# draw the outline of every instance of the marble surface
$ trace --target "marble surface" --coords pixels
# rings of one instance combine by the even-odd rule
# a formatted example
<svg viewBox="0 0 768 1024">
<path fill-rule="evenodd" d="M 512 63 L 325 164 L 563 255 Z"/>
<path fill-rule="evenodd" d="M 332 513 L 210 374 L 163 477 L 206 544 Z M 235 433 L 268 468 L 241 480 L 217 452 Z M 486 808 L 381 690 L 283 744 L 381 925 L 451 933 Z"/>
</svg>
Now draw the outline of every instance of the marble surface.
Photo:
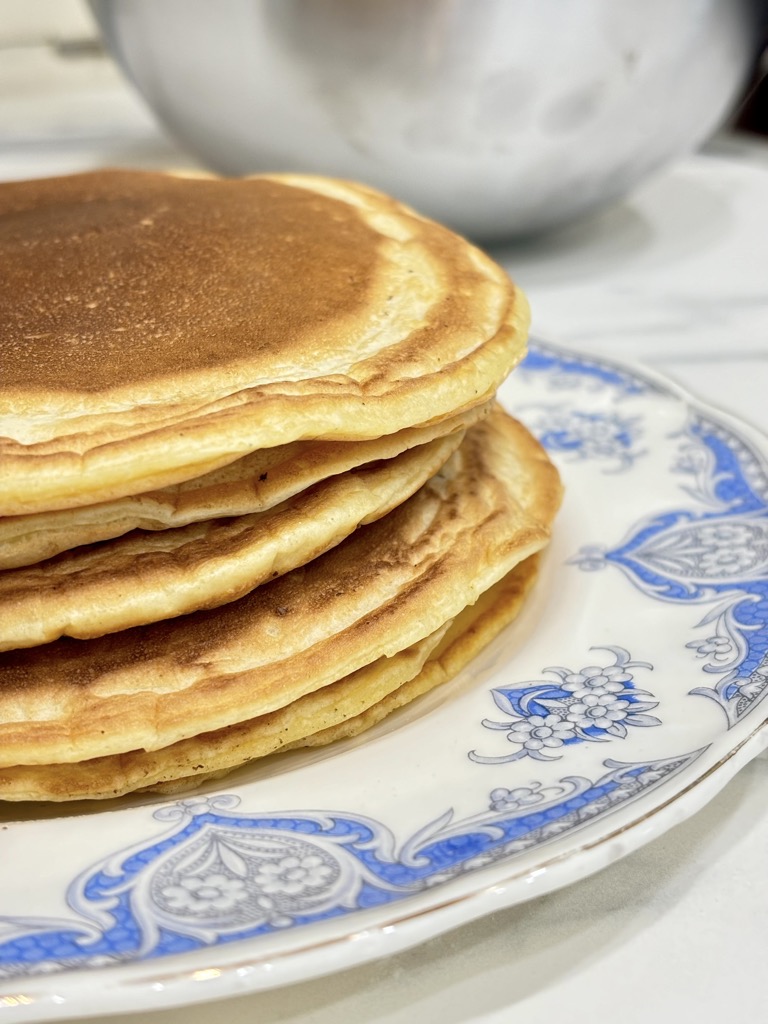
<svg viewBox="0 0 768 1024">
<path fill-rule="evenodd" d="M 216 1020 L 328 1024 L 354 1020 L 390 1024 L 423 1021 L 463 1022 L 550 1021 L 566 1015 L 571 1024 L 670 1022 L 691 1014 L 701 1024 L 731 1019 L 756 1022 L 768 1016 L 768 990 L 763 967 L 768 899 L 765 865 L 768 848 L 768 760 L 762 757 L 746 767 L 703 811 L 665 836 L 578 885 L 485 918 L 389 959 L 284 989 L 189 1008 L 109 1018 L 124 1024 L 207 1024 Z M 722 136 L 703 153 L 686 158 L 644 184 L 633 196 L 600 216 L 537 241 L 499 248 L 494 253 L 530 294 L 536 335 L 565 344 L 654 366 L 713 403 L 768 431 L 768 144 Z M 179 166 L 192 163 L 163 133 L 106 60 L 96 52 L 66 62 L 44 46 L 14 46 L 0 59 L 0 179 L 45 175 L 104 165 Z"/>
</svg>

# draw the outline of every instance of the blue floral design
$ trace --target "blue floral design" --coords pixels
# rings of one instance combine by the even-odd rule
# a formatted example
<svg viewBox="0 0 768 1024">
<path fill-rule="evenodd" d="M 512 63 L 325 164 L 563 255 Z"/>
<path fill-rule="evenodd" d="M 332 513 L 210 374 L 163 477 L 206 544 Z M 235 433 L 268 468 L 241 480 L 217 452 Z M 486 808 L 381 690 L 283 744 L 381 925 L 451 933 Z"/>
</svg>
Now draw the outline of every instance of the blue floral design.
<svg viewBox="0 0 768 1024">
<path fill-rule="evenodd" d="M 645 453 L 636 446 L 641 434 L 641 416 L 627 417 L 612 411 L 586 411 L 576 408 L 568 408 L 561 405 L 524 405 L 519 410 L 529 428 L 548 451 L 565 455 L 572 459 L 585 460 L 589 459 L 607 462 L 612 472 L 628 470 L 639 456 Z"/>
<path fill-rule="evenodd" d="M 569 354 L 564 350 L 537 341 L 531 344 L 527 355 L 517 372 L 524 375 L 529 374 L 542 375 L 548 386 L 554 390 L 588 388 L 592 390 L 610 389 L 617 398 L 664 392 L 664 388 L 651 378 L 605 359 L 590 360 L 582 354 Z"/>
<path fill-rule="evenodd" d="M 698 687 L 690 692 L 717 700 L 732 726 L 768 694 L 768 469 L 760 454 L 719 424 L 700 414 L 691 418 L 674 471 L 685 479 L 683 489 L 699 506 L 678 508 L 642 519 L 615 548 L 587 545 L 570 561 L 588 572 L 613 566 L 622 570 L 637 588 L 656 600 L 711 606 L 695 627 L 706 631 L 702 637 L 685 643 L 702 662 L 703 671 L 722 676 L 714 687 Z"/>
<path fill-rule="evenodd" d="M 568 777 L 553 784 L 492 790 L 486 811 L 456 822 L 450 809 L 400 844 L 382 822 L 351 813 L 299 812 L 265 816 L 239 812 L 239 797 L 230 794 L 184 800 L 155 810 L 154 819 L 170 829 L 92 865 L 72 883 L 66 896 L 71 917 L 58 919 L 0 917 L 0 977 L 16 977 L 177 954 L 225 942 L 259 937 L 398 901 L 571 833 L 669 781 L 693 763 L 704 751 L 699 749 L 683 756 L 636 764 L 607 760 L 600 778 Z"/>
<path fill-rule="evenodd" d="M 630 668 L 653 669 L 649 663 L 631 660 L 627 651 L 619 647 L 604 647 L 614 655 L 614 663 L 606 667 L 592 665 L 575 672 L 567 668 L 557 667 L 542 670 L 559 678 L 559 684 L 543 681 L 530 681 L 513 688 L 497 688 L 491 691 L 494 702 L 510 718 L 508 722 L 483 720 L 482 724 L 489 729 L 506 732 L 506 740 L 520 747 L 511 754 L 492 756 L 469 752 L 470 760 L 485 764 L 497 764 L 529 757 L 539 760 L 553 760 L 561 757 L 566 746 L 583 741 L 606 742 L 610 737 L 625 738 L 628 726 L 660 726 L 660 720 L 644 713 L 657 707 L 658 702 L 641 700 L 652 695 L 647 691 L 636 688 Z"/>
</svg>

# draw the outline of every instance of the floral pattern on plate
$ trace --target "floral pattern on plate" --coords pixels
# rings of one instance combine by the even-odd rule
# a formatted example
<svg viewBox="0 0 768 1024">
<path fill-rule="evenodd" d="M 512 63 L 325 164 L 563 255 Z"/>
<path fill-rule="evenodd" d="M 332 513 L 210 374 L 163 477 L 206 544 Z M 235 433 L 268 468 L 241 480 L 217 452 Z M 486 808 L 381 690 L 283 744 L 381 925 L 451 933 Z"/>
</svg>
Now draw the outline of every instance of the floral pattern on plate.
<svg viewBox="0 0 768 1024">
<path fill-rule="evenodd" d="M 545 668 L 543 672 L 557 677 L 560 682 L 529 681 L 512 688 L 502 687 L 492 690 L 493 700 L 501 711 L 509 716 L 509 721 L 482 720 L 487 729 L 506 731 L 506 739 L 520 748 L 511 754 L 488 756 L 472 751 L 468 756 L 477 763 L 492 764 L 510 762 L 527 756 L 541 761 L 561 758 L 569 745 L 583 741 L 606 742 L 612 737 L 626 738 L 628 726 L 661 726 L 660 719 L 645 713 L 657 707 L 658 702 L 641 700 L 653 694 L 636 687 L 631 669 L 642 668 L 650 670 L 653 666 L 646 662 L 631 660 L 628 652 L 618 647 L 607 648 L 614 656 L 613 664 L 606 666 L 589 665 L 575 671 L 564 667 Z"/>
</svg>

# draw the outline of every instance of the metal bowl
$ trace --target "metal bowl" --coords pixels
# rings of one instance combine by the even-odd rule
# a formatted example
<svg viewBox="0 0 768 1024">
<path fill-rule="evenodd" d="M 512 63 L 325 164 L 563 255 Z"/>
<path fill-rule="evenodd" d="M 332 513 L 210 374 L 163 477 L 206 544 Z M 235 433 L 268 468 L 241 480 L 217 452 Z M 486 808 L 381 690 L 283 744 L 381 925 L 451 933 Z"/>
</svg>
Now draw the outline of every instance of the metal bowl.
<svg viewBox="0 0 768 1024">
<path fill-rule="evenodd" d="M 698 145 L 722 122 L 742 88 L 757 49 L 760 2 L 752 0 L 228 0 L 90 0 L 109 48 L 172 134 L 215 171 L 235 175 L 270 170 L 300 170 L 351 178 L 376 185 L 471 236 L 487 239 L 538 232 L 573 219 L 622 196 L 657 167 Z"/>
</svg>

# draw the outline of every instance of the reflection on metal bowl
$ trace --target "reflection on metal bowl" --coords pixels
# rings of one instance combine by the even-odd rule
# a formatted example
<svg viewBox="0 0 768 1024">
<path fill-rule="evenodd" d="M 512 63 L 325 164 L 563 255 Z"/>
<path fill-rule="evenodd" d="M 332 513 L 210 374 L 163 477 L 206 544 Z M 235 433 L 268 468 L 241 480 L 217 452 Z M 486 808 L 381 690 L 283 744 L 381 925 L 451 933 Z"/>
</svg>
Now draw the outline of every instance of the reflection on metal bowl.
<svg viewBox="0 0 768 1024">
<path fill-rule="evenodd" d="M 168 129 L 192 152 L 220 173 L 241 174 L 270 170 L 300 170 L 356 179 L 382 188 L 471 236 L 489 239 L 536 232 L 567 222 L 623 195 L 658 166 L 695 147 L 722 122 L 742 88 L 758 45 L 759 0 L 444 0 L 94 0 L 90 0 L 109 47 Z"/>
</svg>

